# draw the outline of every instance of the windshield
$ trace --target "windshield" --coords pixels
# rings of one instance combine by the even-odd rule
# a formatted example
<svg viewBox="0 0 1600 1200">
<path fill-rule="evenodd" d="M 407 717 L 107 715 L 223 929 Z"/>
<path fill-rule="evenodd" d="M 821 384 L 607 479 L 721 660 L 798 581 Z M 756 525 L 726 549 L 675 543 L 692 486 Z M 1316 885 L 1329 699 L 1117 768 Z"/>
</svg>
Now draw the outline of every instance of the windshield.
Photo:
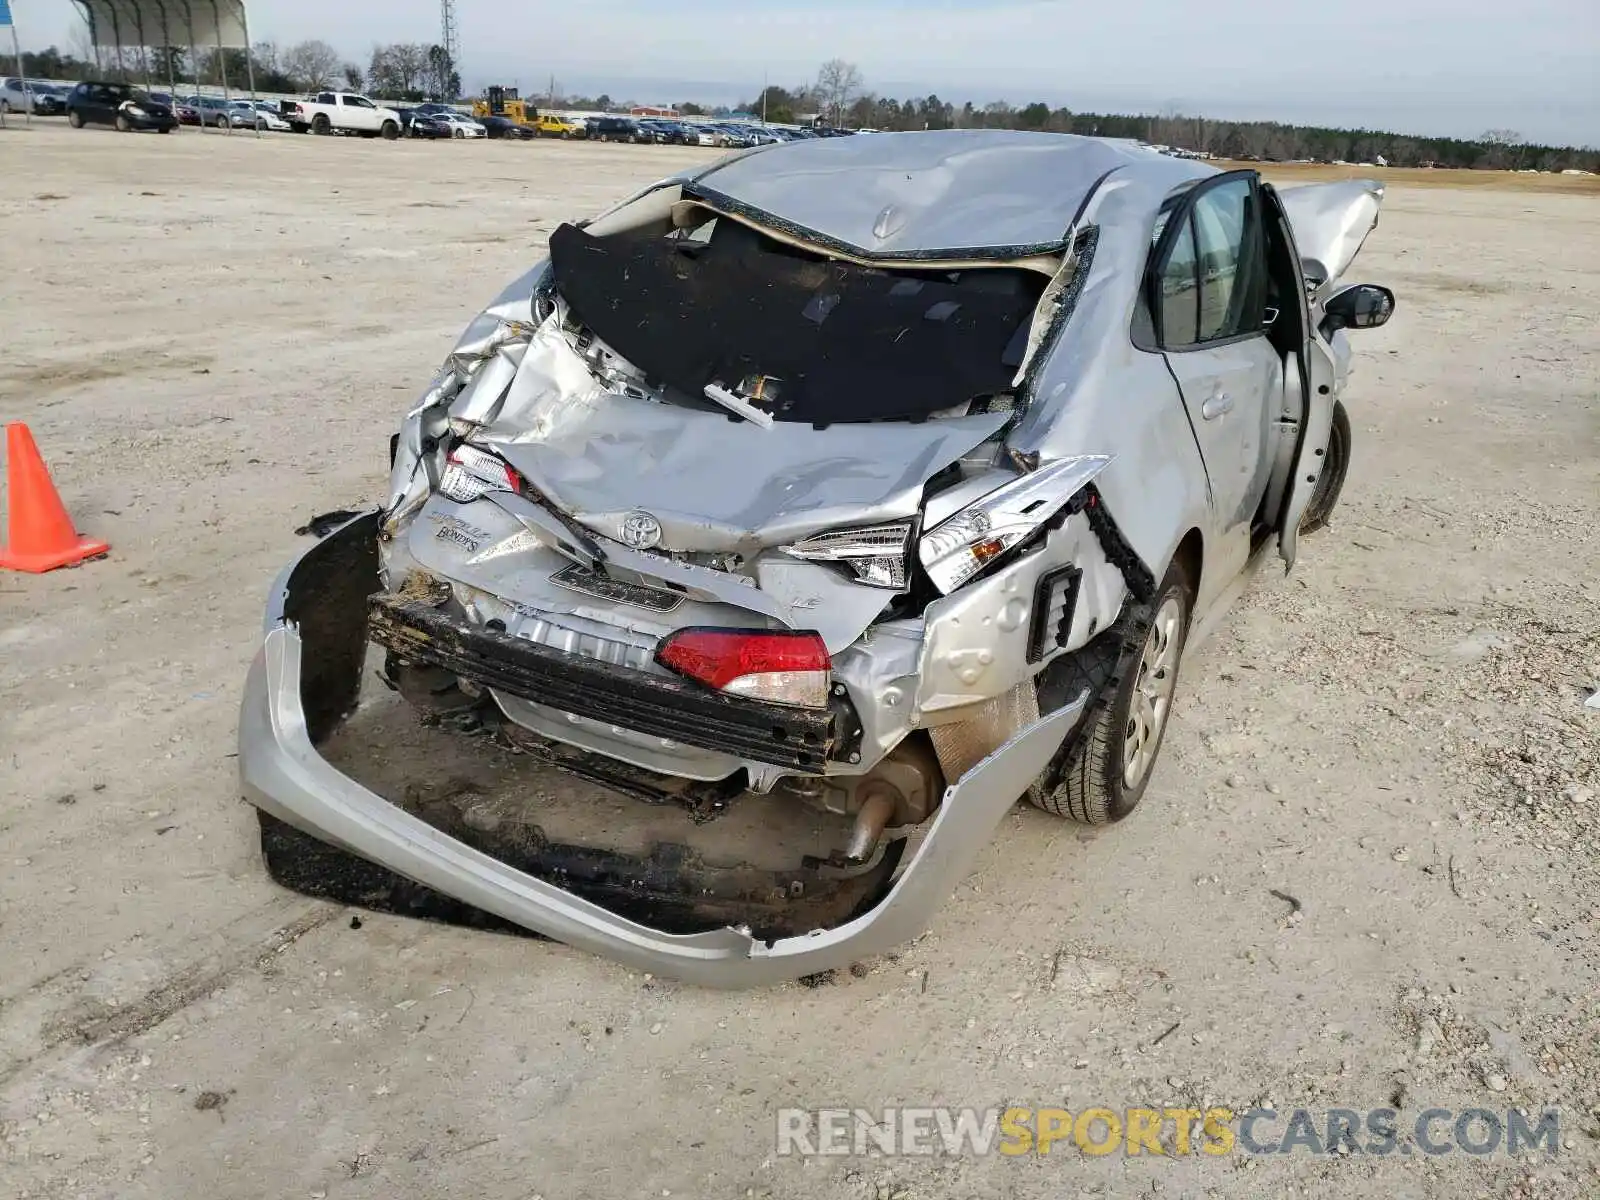
<svg viewBox="0 0 1600 1200">
<path fill-rule="evenodd" d="M 920 419 L 1007 391 L 1024 355 L 1032 315 L 1047 281 L 1043 274 L 1011 266 L 950 270 L 872 268 L 835 260 L 777 240 L 736 221 L 720 217 L 691 236 L 634 230 L 600 238 L 565 223 L 549 239 L 553 280 L 576 320 L 646 375 L 699 406 L 709 384 L 762 400 L 777 421 L 817 423 Z"/>
</svg>

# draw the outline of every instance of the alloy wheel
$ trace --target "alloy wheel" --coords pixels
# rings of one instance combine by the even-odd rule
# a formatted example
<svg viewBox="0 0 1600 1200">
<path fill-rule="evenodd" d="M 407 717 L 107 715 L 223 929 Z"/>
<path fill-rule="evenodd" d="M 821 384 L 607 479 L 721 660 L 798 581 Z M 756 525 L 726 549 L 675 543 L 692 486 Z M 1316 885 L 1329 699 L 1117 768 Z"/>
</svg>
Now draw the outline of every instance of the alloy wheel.
<svg viewBox="0 0 1600 1200">
<path fill-rule="evenodd" d="M 1154 616 L 1147 634 L 1130 703 L 1122 754 L 1123 786 L 1130 790 L 1138 787 L 1151 769 L 1171 707 L 1182 644 L 1183 601 L 1179 595 L 1168 595 Z"/>
</svg>

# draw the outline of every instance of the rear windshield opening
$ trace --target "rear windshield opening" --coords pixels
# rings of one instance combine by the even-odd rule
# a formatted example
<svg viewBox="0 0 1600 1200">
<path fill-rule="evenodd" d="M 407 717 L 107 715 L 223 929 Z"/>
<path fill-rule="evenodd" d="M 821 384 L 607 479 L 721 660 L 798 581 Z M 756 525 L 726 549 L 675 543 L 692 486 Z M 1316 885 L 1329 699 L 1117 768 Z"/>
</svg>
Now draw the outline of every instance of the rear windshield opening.
<svg viewBox="0 0 1600 1200">
<path fill-rule="evenodd" d="M 1017 267 L 897 270 L 832 260 L 722 217 L 690 236 L 635 230 L 597 238 L 571 225 L 560 225 L 549 241 L 554 282 L 578 321 L 655 382 L 698 399 L 710 383 L 736 392 L 781 421 L 825 424 L 883 420 L 920 420 L 1007 392 L 1025 351 L 1031 318 L 1048 279 L 1040 273 Z"/>
</svg>

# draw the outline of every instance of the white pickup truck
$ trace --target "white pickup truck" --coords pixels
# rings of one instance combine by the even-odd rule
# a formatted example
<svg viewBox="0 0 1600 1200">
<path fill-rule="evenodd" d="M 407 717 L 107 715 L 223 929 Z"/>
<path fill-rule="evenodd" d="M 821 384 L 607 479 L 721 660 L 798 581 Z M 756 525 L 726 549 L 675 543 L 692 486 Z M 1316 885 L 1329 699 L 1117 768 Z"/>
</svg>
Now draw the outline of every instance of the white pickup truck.
<svg viewBox="0 0 1600 1200">
<path fill-rule="evenodd" d="M 312 100 L 284 102 L 284 117 L 296 131 L 329 134 L 340 132 L 357 134 L 367 137 L 381 136 L 390 140 L 398 138 L 402 131 L 400 117 L 395 110 L 379 106 L 366 97 L 356 93 L 327 91 L 318 93 Z"/>
</svg>

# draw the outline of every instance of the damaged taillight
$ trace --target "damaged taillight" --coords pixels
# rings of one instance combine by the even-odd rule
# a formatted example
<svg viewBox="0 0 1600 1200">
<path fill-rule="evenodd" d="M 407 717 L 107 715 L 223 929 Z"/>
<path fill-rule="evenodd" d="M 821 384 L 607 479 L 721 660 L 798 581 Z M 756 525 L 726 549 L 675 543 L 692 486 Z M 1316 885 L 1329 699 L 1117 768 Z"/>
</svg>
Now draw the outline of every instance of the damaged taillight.
<svg viewBox="0 0 1600 1200">
<path fill-rule="evenodd" d="M 660 665 L 722 691 L 768 702 L 814 708 L 827 707 L 831 675 L 831 658 L 821 635 L 810 631 L 760 631 L 699 627 L 678 630 L 663 640 L 655 656 Z"/>
<path fill-rule="evenodd" d="M 783 553 L 809 561 L 836 563 L 848 569 L 857 581 L 871 586 L 903 591 L 907 583 L 907 548 L 913 529 L 911 521 L 902 521 L 869 526 L 827 531 L 779 548 Z"/>
<path fill-rule="evenodd" d="M 442 473 L 438 489 L 440 493 L 453 500 L 464 503 L 496 491 L 520 492 L 524 486 L 524 481 L 515 469 L 494 455 L 463 443 L 455 447 L 447 457 L 445 469 Z"/>
</svg>

